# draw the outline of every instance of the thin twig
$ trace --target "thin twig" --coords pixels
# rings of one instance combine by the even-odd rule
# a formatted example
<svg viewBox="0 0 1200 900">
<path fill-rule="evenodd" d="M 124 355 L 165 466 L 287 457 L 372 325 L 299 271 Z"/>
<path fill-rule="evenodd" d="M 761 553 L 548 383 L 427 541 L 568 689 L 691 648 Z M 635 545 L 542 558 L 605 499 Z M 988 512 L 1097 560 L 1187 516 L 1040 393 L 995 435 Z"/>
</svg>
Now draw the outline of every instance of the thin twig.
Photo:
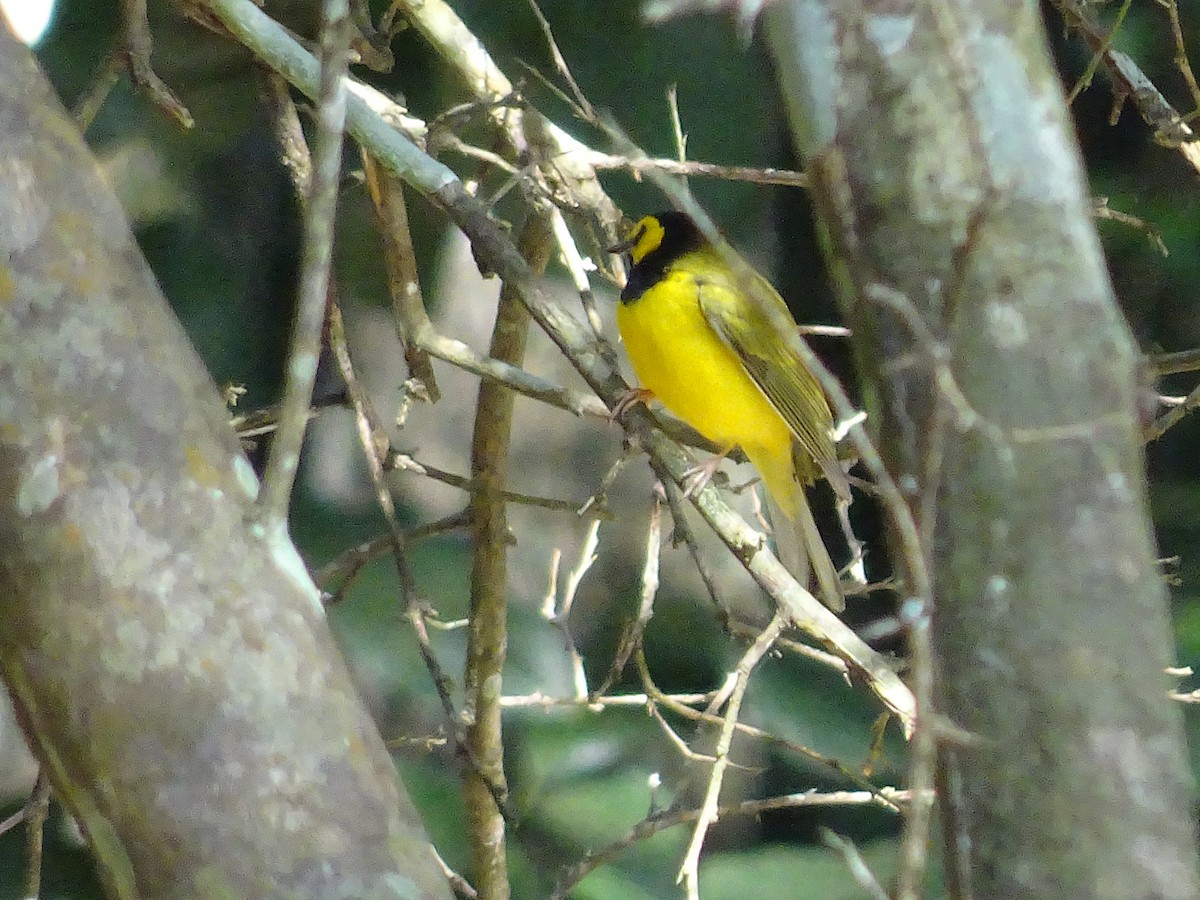
<svg viewBox="0 0 1200 900">
<path fill-rule="evenodd" d="M 260 521 L 270 529 L 286 532 L 287 512 L 299 461 L 318 364 L 330 278 L 338 186 L 340 182 L 342 141 L 347 103 L 343 77 L 347 67 L 351 27 L 347 0 L 322 0 L 321 60 L 311 188 L 304 211 L 304 234 L 296 312 L 288 358 L 280 426 L 272 442 L 259 501 Z"/>
<path fill-rule="evenodd" d="M 538 4 L 535 0 L 528 0 L 530 7 L 538 22 L 551 54 L 552 61 L 571 91 L 575 102 L 587 117 L 594 119 L 596 114 L 594 109 L 575 79 L 555 39 L 549 23 Z"/>
<path fill-rule="evenodd" d="M 278 427 L 281 413 L 281 404 L 275 403 L 230 418 L 229 424 L 241 440 L 245 441 L 268 434 L 274 433 Z M 348 399 L 344 388 L 340 387 L 328 393 L 313 399 L 308 414 L 310 421 L 326 409 L 344 407 Z"/>
<path fill-rule="evenodd" d="M 261 89 L 260 94 L 270 114 L 274 133 L 280 152 L 280 159 L 290 177 L 299 200 L 302 204 L 310 194 L 312 178 L 312 160 L 296 105 L 292 98 L 287 81 L 282 76 L 264 67 L 259 67 Z"/>
<path fill-rule="evenodd" d="M 33 791 L 24 809 L 24 819 L 27 831 L 27 861 L 25 899 L 36 900 L 40 895 L 43 855 L 43 841 L 44 825 L 48 817 L 50 800 L 50 784 L 47 771 L 43 767 L 39 772 Z"/>
<path fill-rule="evenodd" d="M 1157 0 L 1167 11 L 1176 53 L 1174 61 L 1178 70 L 1183 77 L 1191 95 L 1193 110 L 1200 111 L 1200 89 L 1190 64 L 1184 39 L 1184 35 L 1179 13 L 1177 0 Z"/>
<path fill-rule="evenodd" d="M 572 279 L 575 288 L 580 297 L 581 304 L 588 322 L 597 338 L 603 338 L 603 323 L 596 307 L 595 298 L 587 272 L 588 267 L 583 258 L 567 225 L 561 210 L 555 207 L 552 212 L 552 222 L 556 241 L 560 251 L 560 257 Z M 591 268 L 596 268 L 592 263 Z"/>
<path fill-rule="evenodd" d="M 700 854 L 708 828 L 717 818 L 719 795 L 725 771 L 729 763 L 729 753 L 742 702 L 751 672 L 770 649 L 788 622 L 788 616 L 781 610 L 777 610 L 771 622 L 745 652 L 734 671 L 734 686 L 727 705 L 716 749 L 716 759 L 709 777 L 704 801 L 687 851 L 677 877 L 677 882 L 682 882 L 690 900 L 699 900 L 699 866 Z"/>
<path fill-rule="evenodd" d="M 651 507 L 645 543 L 645 556 L 642 573 L 639 609 L 636 619 L 623 630 L 619 644 L 607 674 L 599 686 L 589 693 L 592 699 L 604 696 L 623 672 L 633 651 L 641 645 L 644 632 L 653 615 L 653 604 L 659 585 L 659 574 L 662 534 L 661 526 L 663 487 L 657 483 L 652 494 Z"/>
<path fill-rule="evenodd" d="M 1081 92 L 1090 85 L 1098 67 L 1109 50 L 1113 41 L 1121 27 L 1133 0 L 1124 0 L 1118 11 L 1113 25 L 1104 37 L 1100 46 L 1095 50 L 1084 71 L 1076 81 L 1066 98 L 1067 106 L 1071 105 Z"/>
<path fill-rule="evenodd" d="M 589 526 L 580 548 L 578 561 L 568 574 L 561 602 L 558 596 L 558 574 L 562 551 L 555 549 L 552 555 L 549 582 L 546 596 L 542 605 L 542 615 L 561 632 L 571 665 L 574 696 L 580 702 L 587 700 L 589 695 L 586 673 L 582 657 L 575 644 L 570 628 L 570 613 L 578 589 L 585 575 L 598 558 L 596 552 L 599 542 L 599 520 L 594 520 Z"/>
<path fill-rule="evenodd" d="M 789 652 L 818 663 L 839 673 L 848 680 L 849 670 L 844 660 L 834 654 L 782 636 L 776 640 L 775 647 L 780 650 Z M 730 633 L 735 636 L 745 638 L 752 638 L 761 632 L 761 625 L 754 627 L 748 623 L 731 618 L 727 623 Z"/>
<path fill-rule="evenodd" d="M 807 187 L 809 182 L 806 174 L 784 169 L 724 165 L 691 160 L 683 161 L 660 158 L 616 155 L 590 150 L 584 157 L 597 170 L 621 169 L 636 174 L 647 174 L 653 172 L 682 176 L 704 177 L 766 185 L 797 187 Z"/>
<path fill-rule="evenodd" d="M 651 457 L 651 467 L 663 488 L 665 497 L 672 516 L 673 525 L 671 537 L 673 545 L 681 542 L 686 546 L 707 593 L 723 624 L 729 615 L 726 607 L 721 601 L 715 578 L 711 568 L 687 519 L 680 490 L 674 482 L 666 468 Z"/>
<path fill-rule="evenodd" d="M 476 480 L 462 476 L 416 460 L 407 454 L 390 450 L 384 464 L 385 471 L 398 472 L 413 472 L 437 482 L 469 492 L 477 491 L 480 486 Z M 509 503 L 567 513 L 576 516 L 583 516 L 580 502 L 564 499 L 534 495 L 506 490 L 500 492 L 500 496 Z M 604 519 L 611 518 L 611 514 L 606 511 L 597 509 L 590 513 L 588 517 Z"/>
<path fill-rule="evenodd" d="M 422 295 L 404 195 L 400 181 L 393 175 L 382 171 L 371 155 L 362 149 L 361 156 L 377 228 L 383 248 L 395 326 L 411 376 L 419 381 L 426 400 L 436 403 L 441 397 L 427 351 L 421 347 L 421 336 L 432 331 Z"/>
<path fill-rule="evenodd" d="M 330 345 L 350 395 L 355 414 L 356 427 L 375 491 L 377 502 L 388 526 L 388 543 L 397 571 L 406 616 L 413 627 L 422 657 L 436 689 L 458 750 L 462 751 L 462 742 L 458 730 L 459 720 L 451 694 L 451 682 L 438 661 L 426 629 L 426 608 L 420 596 L 408 558 L 406 537 L 397 520 L 394 503 L 384 478 L 383 456 L 387 451 L 387 437 L 355 372 L 346 339 L 339 305 L 333 302 L 329 309 Z"/>
<path fill-rule="evenodd" d="M 70 113 L 78 126 L 81 133 L 86 133 L 110 94 L 125 66 L 124 50 L 116 50 L 105 55 L 91 79 L 88 86 L 76 100 Z"/>
<path fill-rule="evenodd" d="M 676 157 L 679 163 L 683 164 L 687 163 L 687 139 L 682 124 L 678 101 L 678 92 L 677 85 L 673 84 L 668 88 L 667 95 L 669 117 L 672 127 L 672 133 L 676 150 Z"/>
<path fill-rule="evenodd" d="M 609 410 L 594 394 L 564 387 L 513 365 L 478 354 L 462 341 L 434 333 L 416 337 L 420 347 L 431 355 L 466 371 L 506 386 L 526 396 L 574 414 L 609 419 Z"/>
<path fill-rule="evenodd" d="M 1180 422 L 1200 405 L 1200 386 L 1196 386 L 1182 401 L 1154 420 L 1143 431 L 1143 439 L 1147 444 L 1159 439 L 1169 430 Z"/>
<path fill-rule="evenodd" d="M 188 110 L 154 71 L 151 64 L 152 41 L 147 12 L 147 0 L 122 0 L 121 7 L 124 52 L 134 84 L 139 90 L 145 92 L 156 106 L 184 128 L 193 128 L 194 119 Z"/>
<path fill-rule="evenodd" d="M 846 767 L 838 760 L 791 741 L 742 722 L 737 722 L 735 726 L 737 731 L 747 736 L 762 740 L 823 766 L 839 776 L 867 791 L 877 791 L 876 787 L 860 773 Z M 682 717 L 692 721 L 721 727 L 725 721 L 721 716 L 695 709 L 675 701 L 671 695 L 661 691 L 653 681 L 643 655 L 640 650 L 634 657 L 643 686 L 650 700 L 649 709 L 653 712 L 659 705 Z"/>
<path fill-rule="evenodd" d="M 1149 364 L 1152 375 L 1156 377 L 1185 372 L 1200 371 L 1200 347 L 1187 350 L 1170 353 L 1157 354 L 1150 357 Z"/>
<path fill-rule="evenodd" d="M 667 722 L 658 705 L 652 702 L 647 707 L 649 714 L 683 758 L 691 762 L 715 763 L 715 757 L 693 750 L 686 740 Z M 640 668 L 644 668 L 644 654 L 640 647 L 637 653 Z"/>
<path fill-rule="evenodd" d="M 867 894 L 873 900 L 889 900 L 889 896 L 865 862 L 854 843 L 827 828 L 821 828 L 820 833 L 823 843 L 840 854 L 855 881 Z"/>
<path fill-rule="evenodd" d="M 1142 232 L 1153 247 L 1164 257 L 1169 257 L 1169 250 L 1163 238 L 1161 230 L 1156 224 L 1140 217 L 1110 208 L 1107 197 L 1099 197 L 1094 199 L 1093 208 L 1093 215 L 1097 218 L 1116 222 Z"/>
<path fill-rule="evenodd" d="M 435 848 L 432 848 L 436 861 L 456 895 L 467 900 L 478 900 L 479 894 L 469 882 L 447 864 Z"/>
<path fill-rule="evenodd" d="M 893 812 L 911 799 L 911 791 L 885 787 L 874 793 L 866 791 L 803 792 L 761 799 L 747 800 L 718 808 L 718 818 L 725 819 L 736 816 L 759 816 L 766 812 L 785 809 L 838 806 L 879 806 Z M 588 854 L 580 861 L 562 870 L 557 877 L 555 889 L 551 896 L 552 900 L 564 900 L 579 882 L 598 867 L 611 861 L 630 847 L 670 828 L 697 821 L 702 812 L 697 807 L 664 811 L 648 817 L 640 822 L 624 837 Z"/>
<path fill-rule="evenodd" d="M 598 538 L 599 522 L 595 521 L 589 528 L 584 541 L 581 546 L 578 563 L 569 572 L 561 603 L 556 618 L 564 620 L 568 619 L 575 599 L 584 577 L 598 558 L 596 551 L 599 544 Z"/>
<path fill-rule="evenodd" d="M 529 695 L 502 697 L 501 704 L 504 708 L 575 709 L 586 707 L 597 712 L 609 707 L 644 707 L 652 700 L 647 693 L 626 694 L 608 694 L 593 696 L 580 696 L 560 697 L 543 695 L 539 691 Z M 710 693 L 678 693 L 669 695 L 673 702 L 688 705 L 707 705 L 714 695 Z"/>
<path fill-rule="evenodd" d="M 498 152 L 468 143 L 458 135 L 452 133 L 443 135 L 439 132 L 436 141 L 437 148 L 444 147 L 469 158 L 483 162 L 505 173 L 511 177 L 528 184 L 534 191 L 538 191 L 544 199 L 550 199 L 548 192 L 538 186 L 533 178 L 530 167 L 518 167 L 510 162 Z"/>
<path fill-rule="evenodd" d="M 333 605 L 342 599 L 363 567 L 392 549 L 394 545 L 394 536 L 389 532 L 348 549 L 314 573 L 313 580 L 326 596 L 326 605 Z M 465 509 L 441 519 L 405 530 L 403 534 L 403 544 L 407 548 L 417 541 L 430 536 L 443 534 L 468 527 L 470 521 L 469 510 Z M 335 579 L 341 582 L 336 589 L 330 588 Z"/>
<path fill-rule="evenodd" d="M 22 808 L 0 821 L 0 837 L 25 821 L 26 810 Z"/>
</svg>

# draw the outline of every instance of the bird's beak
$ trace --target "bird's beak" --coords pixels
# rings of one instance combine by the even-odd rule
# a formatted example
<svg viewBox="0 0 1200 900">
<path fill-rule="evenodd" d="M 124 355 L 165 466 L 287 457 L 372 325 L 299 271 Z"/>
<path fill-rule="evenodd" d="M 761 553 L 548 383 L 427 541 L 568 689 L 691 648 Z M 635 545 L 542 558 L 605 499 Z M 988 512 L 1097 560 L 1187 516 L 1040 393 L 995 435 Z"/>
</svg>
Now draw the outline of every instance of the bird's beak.
<svg viewBox="0 0 1200 900">
<path fill-rule="evenodd" d="M 632 237 L 606 248 L 606 251 L 611 254 L 627 254 L 632 248 L 635 242 Z"/>
</svg>

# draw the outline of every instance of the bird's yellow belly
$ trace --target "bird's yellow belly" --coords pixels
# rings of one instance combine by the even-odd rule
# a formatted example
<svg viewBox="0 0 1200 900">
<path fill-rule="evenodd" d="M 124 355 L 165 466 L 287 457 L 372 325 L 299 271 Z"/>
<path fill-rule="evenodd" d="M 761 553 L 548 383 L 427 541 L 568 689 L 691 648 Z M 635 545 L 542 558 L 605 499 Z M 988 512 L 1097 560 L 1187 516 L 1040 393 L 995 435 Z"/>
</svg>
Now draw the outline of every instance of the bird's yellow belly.
<svg viewBox="0 0 1200 900">
<path fill-rule="evenodd" d="M 619 303 L 616 320 L 628 355 L 641 386 L 653 392 L 668 409 L 713 442 L 725 447 L 737 445 L 753 456 L 757 453 L 779 453 L 789 460 L 792 436 L 786 423 L 750 378 L 734 351 L 723 343 L 707 322 L 686 279 L 675 274 L 630 303 Z"/>
</svg>

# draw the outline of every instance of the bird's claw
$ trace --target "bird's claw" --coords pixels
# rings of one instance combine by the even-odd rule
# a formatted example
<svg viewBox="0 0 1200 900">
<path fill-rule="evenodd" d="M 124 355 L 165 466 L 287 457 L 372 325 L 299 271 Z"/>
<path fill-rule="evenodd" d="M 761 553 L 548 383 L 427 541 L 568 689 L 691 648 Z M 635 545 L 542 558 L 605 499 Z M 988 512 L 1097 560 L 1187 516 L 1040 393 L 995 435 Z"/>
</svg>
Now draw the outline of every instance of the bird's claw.
<svg viewBox="0 0 1200 900">
<path fill-rule="evenodd" d="M 713 478 L 721 464 L 732 449 L 728 448 L 686 471 L 683 475 L 683 497 L 689 498 L 695 495 L 705 487 Z"/>
<path fill-rule="evenodd" d="M 655 397 L 654 392 L 644 388 L 630 388 L 619 397 L 611 409 L 609 416 L 610 421 L 615 421 L 622 417 L 632 406 L 640 402 L 646 405 Z"/>
</svg>

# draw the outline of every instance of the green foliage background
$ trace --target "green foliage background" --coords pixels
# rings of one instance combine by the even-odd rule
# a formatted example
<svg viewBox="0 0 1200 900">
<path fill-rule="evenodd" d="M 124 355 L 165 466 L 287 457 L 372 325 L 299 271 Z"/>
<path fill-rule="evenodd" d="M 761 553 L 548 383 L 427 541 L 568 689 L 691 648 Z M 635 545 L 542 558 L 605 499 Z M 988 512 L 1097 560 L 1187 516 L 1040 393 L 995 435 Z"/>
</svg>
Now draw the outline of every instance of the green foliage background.
<svg viewBox="0 0 1200 900">
<path fill-rule="evenodd" d="M 236 49 L 180 18 L 170 4 L 154 4 L 155 67 L 196 115 L 196 128 L 180 132 L 120 80 L 87 136 L 125 202 L 140 244 L 218 383 L 245 383 L 244 408 L 254 408 L 277 395 L 297 254 L 297 218 L 246 59 Z M 691 159 L 743 165 L 791 165 L 771 73 L 755 42 L 747 45 L 727 21 L 696 16 L 652 28 L 640 23 L 633 0 L 544 0 L 543 9 L 580 84 L 594 104 L 609 109 L 651 154 L 674 156 L 665 95 L 676 84 Z M 513 713 L 506 718 L 510 779 L 521 818 L 513 831 L 514 897 L 546 897 L 557 869 L 622 836 L 650 810 L 649 773 L 679 768 L 678 756 L 643 709 Z M 1153 222 L 1171 253 L 1164 259 L 1144 235 L 1124 225 L 1100 222 L 1115 283 L 1136 335 L 1148 351 L 1200 346 L 1198 180 L 1176 151 L 1154 144 L 1150 130 L 1128 110 L 1110 127 L 1111 96 L 1102 75 L 1074 104 L 1095 195 L 1108 196 L 1112 207 Z M 749 884 L 764 896 L 839 898 L 862 897 L 838 857 L 817 840 L 821 825 L 852 837 L 883 878 L 889 871 L 898 821 L 883 811 L 856 809 L 723 821 L 709 838 L 702 876 L 706 900 L 744 897 Z M 381 562 L 370 567 L 332 616 L 388 737 L 436 732 L 439 720 L 429 680 L 397 610 L 393 570 Z M 804 197 L 796 190 L 697 180 L 692 187 L 737 243 L 764 258 L 774 251 L 776 282 L 807 321 L 831 321 L 834 312 L 820 272 Z M 756 674 L 748 702 L 750 718 L 855 768 L 867 758 L 874 708 L 822 669 L 787 658 L 768 660 Z M 1149 449 L 1154 510 L 1163 555 L 1180 557 L 1174 598 L 1180 665 L 1200 665 L 1200 484 L 1196 465 L 1200 428 L 1193 417 Z M 733 657 L 706 599 L 665 585 L 647 638 L 661 687 L 707 691 L 719 684 Z M 116 39 L 117 1 L 64 0 L 38 54 L 68 107 L 76 102 Z M 443 857 L 461 872 L 469 869 L 453 756 L 405 744 L 395 757 Z M 674 876 L 688 837 L 680 827 L 628 850 L 584 881 L 574 896 L 590 900 L 676 897 Z M 521 77 L 522 63 L 551 72 L 541 32 L 524 0 L 459 0 L 453 4 L 512 78 Z M 428 119 L 466 98 L 416 34 L 407 31 L 395 39 L 396 70 L 369 80 L 406 98 L 415 115 Z M 318 566 L 381 529 L 374 514 L 346 512 L 304 495 L 295 510 L 294 534 L 310 564 Z M 378 255 L 360 185 L 349 179 L 344 196 L 339 278 L 386 308 Z M 1115 45 L 1135 58 L 1179 109 L 1189 108 L 1162 16 L 1149 3 L 1134 8 Z M 449 538 L 421 544 L 412 559 L 423 591 L 448 620 L 466 613 L 466 543 Z M 853 786 L 791 753 L 760 747 L 748 755 L 758 771 L 740 778 L 743 796 Z M 45 897 L 99 898 L 86 855 L 56 825 L 47 851 Z M 561 635 L 525 605 L 513 610 L 510 666 L 518 682 L 530 681 L 542 656 L 561 654 Z M 632 577 L 592 624 L 583 652 L 592 672 L 604 672 L 619 627 L 634 605 Z M 443 224 L 418 201 L 412 213 L 429 302 L 439 302 L 432 275 Z M 23 837 L 19 828 L 0 838 L 0 898 L 22 896 Z M 1087 64 L 1087 55 L 1048 12 L 1049 28 L 1068 87 Z M 605 182 L 627 213 L 661 206 L 651 187 L 612 173 Z M 526 75 L 529 96 L 561 123 L 603 150 L 546 88 Z M 896 785 L 903 773 L 902 747 L 890 741 L 876 782 Z M 267 7 L 302 30 L 312 4 L 285 2 Z M 448 660 L 461 658 L 461 636 L 436 637 Z M 1179 375 L 1160 387 L 1164 393 L 1186 393 L 1196 378 Z M 1183 3 L 1184 21 L 1200 23 L 1200 3 Z M 1194 757 L 1196 715 L 1188 714 Z M 887 610 L 860 608 L 864 620 Z"/>
</svg>

